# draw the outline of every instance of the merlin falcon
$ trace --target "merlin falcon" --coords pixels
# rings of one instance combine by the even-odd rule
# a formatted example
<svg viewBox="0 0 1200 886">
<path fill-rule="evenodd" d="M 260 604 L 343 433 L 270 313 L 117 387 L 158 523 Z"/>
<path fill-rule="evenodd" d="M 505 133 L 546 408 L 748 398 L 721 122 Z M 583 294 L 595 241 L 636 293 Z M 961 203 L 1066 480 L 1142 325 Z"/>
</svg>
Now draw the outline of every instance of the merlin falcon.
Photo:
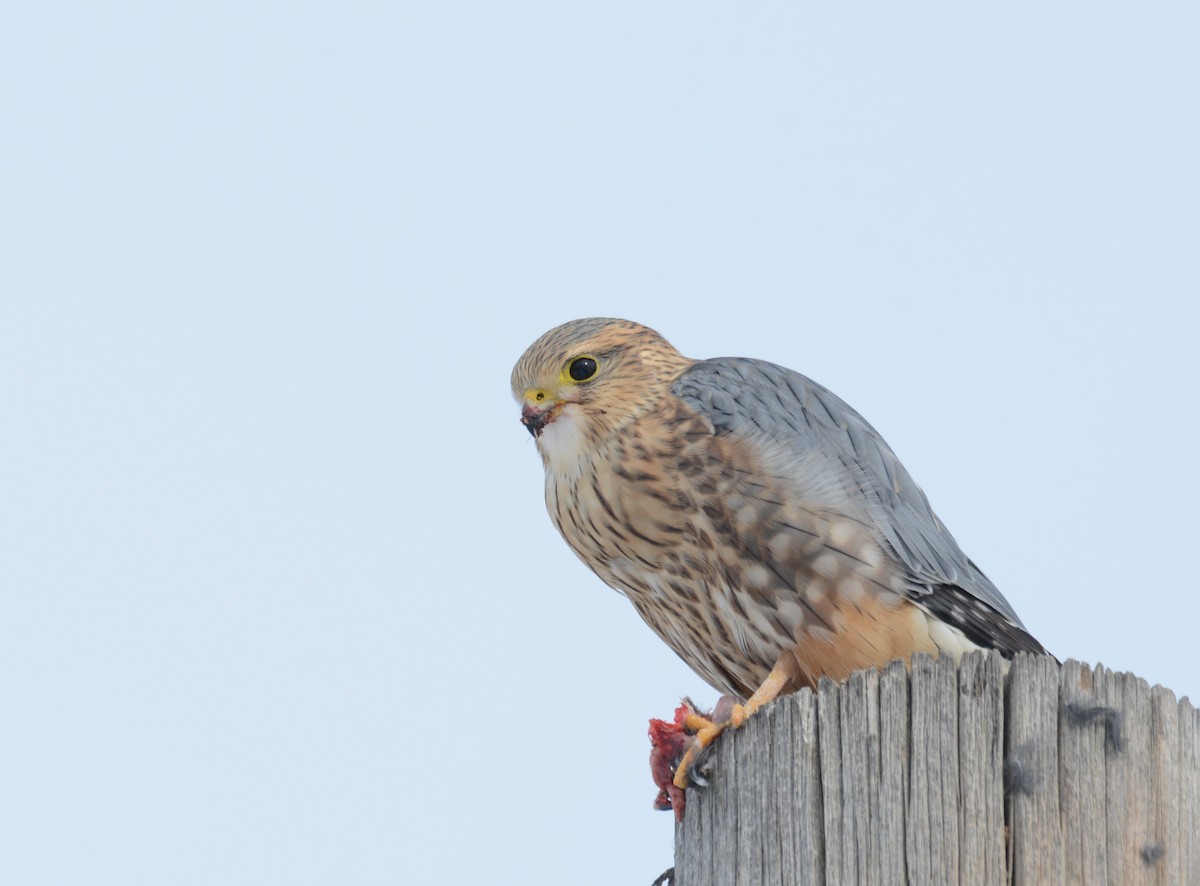
<svg viewBox="0 0 1200 886">
<path fill-rule="evenodd" d="M 551 518 L 570 547 L 601 579 L 628 598 L 645 622 L 709 685 L 740 700 L 725 722 L 698 721 L 700 746 L 778 695 L 912 656 L 994 649 L 1005 655 L 1045 652 L 994 585 L 961 550 L 892 450 L 869 423 L 832 392 L 794 370 L 749 358 L 687 359 L 653 329 L 626 320 L 593 318 L 572 321 L 542 334 L 519 359 L 512 373 L 512 389 L 545 466 L 545 499 Z M 682 788 L 691 751 L 676 770 L 675 784 Z"/>
</svg>

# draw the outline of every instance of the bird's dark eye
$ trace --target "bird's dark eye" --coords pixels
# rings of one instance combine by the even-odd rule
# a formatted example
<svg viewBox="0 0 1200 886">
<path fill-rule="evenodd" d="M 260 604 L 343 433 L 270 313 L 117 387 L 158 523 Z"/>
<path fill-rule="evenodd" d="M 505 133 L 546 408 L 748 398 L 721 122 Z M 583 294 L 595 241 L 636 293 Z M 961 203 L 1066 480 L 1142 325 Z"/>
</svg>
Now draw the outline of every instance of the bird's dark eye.
<svg viewBox="0 0 1200 886">
<path fill-rule="evenodd" d="M 593 358 L 584 356 L 577 358 L 571 362 L 568 371 L 571 378 L 577 381 L 584 381 L 593 377 L 597 371 L 597 363 Z"/>
</svg>

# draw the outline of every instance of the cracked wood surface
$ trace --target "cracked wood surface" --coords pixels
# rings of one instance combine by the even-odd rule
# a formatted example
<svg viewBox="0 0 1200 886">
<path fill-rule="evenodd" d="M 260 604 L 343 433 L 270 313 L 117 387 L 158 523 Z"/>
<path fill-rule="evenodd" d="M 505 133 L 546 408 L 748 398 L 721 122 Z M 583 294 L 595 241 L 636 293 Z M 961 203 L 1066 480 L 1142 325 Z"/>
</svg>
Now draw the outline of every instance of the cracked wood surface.
<svg viewBox="0 0 1200 886">
<path fill-rule="evenodd" d="M 1071 884 L 1200 884 L 1200 714 L 1188 702 L 1133 675 L 1068 661 L 1061 666 L 1048 657 L 1018 656 L 1009 668 L 996 653 L 971 653 L 960 661 L 915 656 L 910 673 L 902 664 L 856 673 L 842 685 L 823 680 L 816 692 L 805 690 L 781 699 L 753 716 L 741 730 L 725 732 L 702 765 L 708 766 L 710 787 L 688 790 L 686 819 L 676 829 L 676 886 L 806 884 Z"/>
</svg>

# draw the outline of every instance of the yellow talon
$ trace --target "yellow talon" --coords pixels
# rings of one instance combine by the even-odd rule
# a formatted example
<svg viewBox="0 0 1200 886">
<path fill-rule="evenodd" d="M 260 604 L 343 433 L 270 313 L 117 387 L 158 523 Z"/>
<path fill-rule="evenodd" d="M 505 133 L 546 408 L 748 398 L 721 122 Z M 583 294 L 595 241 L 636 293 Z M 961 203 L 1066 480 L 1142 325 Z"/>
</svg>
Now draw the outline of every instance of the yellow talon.
<svg viewBox="0 0 1200 886">
<path fill-rule="evenodd" d="M 694 712 L 688 713 L 684 724 L 686 729 L 695 731 L 693 742 L 676 767 L 673 782 L 677 788 L 687 789 L 687 770 L 694 762 L 695 758 L 729 727 L 740 728 L 753 713 L 776 697 L 795 675 L 795 665 L 791 656 L 784 654 L 779 658 L 763 683 L 745 705 L 734 704 L 728 719 L 717 724 Z"/>
<path fill-rule="evenodd" d="M 732 707 L 730 719 L 719 723 L 715 723 L 696 713 L 689 714 L 685 721 L 685 728 L 696 731 L 693 741 L 676 768 L 673 783 L 681 789 L 687 788 L 687 771 L 698 755 L 729 727 L 740 728 L 750 715 L 742 704 L 736 704 Z"/>
</svg>

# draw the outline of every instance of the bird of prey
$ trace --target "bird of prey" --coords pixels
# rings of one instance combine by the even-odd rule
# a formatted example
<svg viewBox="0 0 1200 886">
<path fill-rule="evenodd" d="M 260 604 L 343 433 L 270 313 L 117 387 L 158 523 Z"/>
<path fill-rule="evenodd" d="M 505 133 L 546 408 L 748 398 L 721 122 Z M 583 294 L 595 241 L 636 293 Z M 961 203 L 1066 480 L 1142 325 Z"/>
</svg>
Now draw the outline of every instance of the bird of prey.
<svg viewBox="0 0 1200 886">
<path fill-rule="evenodd" d="M 958 656 L 969 649 L 995 649 L 1008 658 L 1018 652 L 1045 653 L 999 591 L 962 551 L 892 450 L 869 423 L 832 392 L 795 371 L 760 360 L 740 358 L 689 360 L 652 329 L 626 320 L 594 318 L 572 321 L 546 332 L 521 356 L 512 373 L 512 391 L 544 464 L 546 504 L 552 520 L 570 547 L 602 580 L 626 596 L 647 624 L 709 685 L 740 700 L 723 723 L 696 722 L 700 747 L 781 693 L 816 684 L 823 675 L 841 681 L 859 668 L 880 667 L 918 652 Z M 675 771 L 675 785 L 685 787 L 690 751 Z"/>
</svg>

